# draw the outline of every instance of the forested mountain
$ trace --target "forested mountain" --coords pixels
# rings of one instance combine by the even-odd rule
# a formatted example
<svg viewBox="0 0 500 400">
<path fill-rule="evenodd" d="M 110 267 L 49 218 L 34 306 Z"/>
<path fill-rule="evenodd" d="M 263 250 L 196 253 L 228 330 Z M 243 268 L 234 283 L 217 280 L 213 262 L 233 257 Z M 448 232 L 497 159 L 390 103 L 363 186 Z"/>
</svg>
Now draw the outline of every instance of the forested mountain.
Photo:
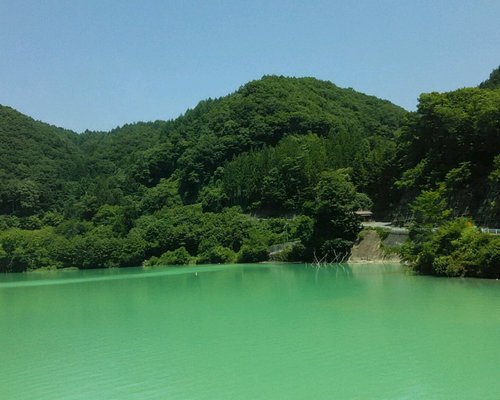
<svg viewBox="0 0 500 400">
<path fill-rule="evenodd" d="M 417 113 L 410 113 L 388 102 L 312 78 L 292 78 L 265 76 L 222 98 L 205 100 L 175 120 L 131 124 L 106 132 L 86 132 L 79 135 L 35 121 L 7 107 L 0 108 L 0 270 L 21 270 L 46 266 L 76 266 L 82 268 L 164 263 L 251 261 L 268 259 L 268 246 L 281 243 L 284 248 L 279 257 L 284 260 L 308 260 L 318 257 L 348 253 L 361 226 L 352 211 L 373 207 L 377 214 L 386 217 L 412 214 L 412 201 L 423 191 L 440 190 L 458 214 L 497 218 L 498 166 L 499 109 L 499 91 L 480 88 L 422 95 Z M 492 87 L 496 74 L 480 86 Z"/>
<path fill-rule="evenodd" d="M 81 147 L 92 161 L 93 168 L 106 173 L 111 169 L 126 169 L 128 177 L 135 183 L 150 187 L 158 183 L 161 178 L 169 178 L 175 170 L 178 179 L 181 197 L 188 202 L 195 202 L 200 189 L 208 183 L 217 169 L 238 155 L 251 150 L 256 151 L 277 145 L 284 136 L 313 134 L 321 138 L 337 137 L 338 146 L 351 145 L 342 156 L 346 160 L 338 160 L 337 164 L 347 166 L 361 150 L 368 153 L 375 149 L 379 152 L 394 139 L 394 133 L 400 124 L 405 111 L 388 102 L 358 93 L 350 89 L 340 89 L 331 83 L 309 78 L 289 78 L 268 76 L 256 81 L 250 82 L 231 95 L 219 99 L 202 101 L 199 105 L 174 121 L 129 125 L 108 133 L 86 133 L 81 136 Z"/>
<path fill-rule="evenodd" d="M 466 88 L 447 93 L 429 93 L 421 96 L 417 112 L 413 113 L 401 131 L 398 141 L 398 154 L 400 177 L 394 184 L 402 191 L 403 199 L 399 205 L 409 209 L 414 219 L 410 226 L 410 237 L 400 253 L 416 272 L 445 276 L 473 276 L 495 278 L 500 278 L 500 236 L 482 232 L 476 225 L 493 228 L 500 226 L 500 112 L 499 68 L 498 68 L 477 88 Z"/>
<path fill-rule="evenodd" d="M 500 90 L 486 90 L 475 88 L 468 88 L 446 93 L 433 93 L 421 95 L 417 112 L 410 115 L 398 138 L 397 161 L 401 174 L 395 185 L 409 201 L 423 190 L 432 190 L 440 188 L 452 209 L 454 215 L 472 216 L 484 226 L 496 226 L 499 222 L 499 206 L 496 201 L 499 192 L 498 183 L 493 177 L 494 171 L 498 167 L 500 146 Z"/>
<path fill-rule="evenodd" d="M 500 67 L 499 67 L 495 69 L 494 69 L 487 80 L 483 82 L 479 85 L 480 88 L 485 89 L 500 89 Z"/>
<path fill-rule="evenodd" d="M 0 105 L 0 213 L 14 215 L 31 215 L 55 208 L 64 207 L 65 193 L 69 190 L 68 185 L 79 180 L 85 174 L 82 155 L 77 143 L 78 137 L 76 133 L 36 121 L 10 108 Z"/>
</svg>

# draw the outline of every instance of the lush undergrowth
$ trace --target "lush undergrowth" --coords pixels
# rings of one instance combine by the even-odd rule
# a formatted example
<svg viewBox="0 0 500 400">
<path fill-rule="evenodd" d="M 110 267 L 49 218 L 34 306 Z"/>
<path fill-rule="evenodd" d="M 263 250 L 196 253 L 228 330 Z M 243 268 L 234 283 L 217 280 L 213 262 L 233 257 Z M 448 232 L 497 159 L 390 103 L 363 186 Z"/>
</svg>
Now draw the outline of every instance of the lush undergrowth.
<svg viewBox="0 0 500 400">
<path fill-rule="evenodd" d="M 459 218 L 446 222 L 435 230 L 423 227 L 414 227 L 411 231 L 411 240 L 404 245 L 401 253 L 406 261 L 410 263 L 413 269 L 419 273 L 443 276 L 453 276 L 492 278 L 500 278 L 500 236 L 482 232 L 479 228 L 475 227 L 471 221 L 465 218 Z"/>
</svg>

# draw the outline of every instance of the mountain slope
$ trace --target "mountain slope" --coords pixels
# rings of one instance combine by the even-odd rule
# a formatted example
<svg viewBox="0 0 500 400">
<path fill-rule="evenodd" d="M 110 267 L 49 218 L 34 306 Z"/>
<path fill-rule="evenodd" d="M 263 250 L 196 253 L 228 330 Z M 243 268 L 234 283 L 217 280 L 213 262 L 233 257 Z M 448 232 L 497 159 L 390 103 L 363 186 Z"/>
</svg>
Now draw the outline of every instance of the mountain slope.
<svg viewBox="0 0 500 400">
<path fill-rule="evenodd" d="M 498 67 L 492 71 L 488 79 L 483 82 L 479 85 L 479 88 L 486 89 L 500 89 L 500 66 Z"/>
<path fill-rule="evenodd" d="M 97 134 L 82 135 L 82 147 L 97 165 L 105 160 L 113 162 L 115 168 L 126 168 L 136 181 L 147 186 L 155 185 L 162 178 L 168 178 L 175 170 L 180 181 L 180 190 L 184 199 L 189 202 L 196 201 L 198 192 L 209 180 L 214 171 L 239 154 L 268 146 L 275 146 L 284 136 L 314 133 L 321 137 L 349 132 L 363 139 L 376 137 L 394 141 L 394 134 L 406 112 L 402 109 L 388 102 L 347 89 L 341 89 L 329 82 L 320 81 L 313 78 L 291 78 L 267 76 L 259 80 L 250 82 L 232 94 L 219 99 L 202 101 L 193 110 L 189 110 L 176 120 L 162 123 L 129 125 L 106 134 Z M 128 145 L 127 142 L 137 143 L 136 147 Z"/>
<path fill-rule="evenodd" d="M 151 264 L 193 259 L 199 262 L 261 261 L 268 258 L 267 246 L 285 242 L 291 243 L 280 255 L 284 260 L 302 260 L 348 252 L 360 227 L 353 210 L 370 205 L 370 199 L 359 191 L 368 190 L 394 155 L 396 132 L 406 114 L 404 110 L 388 102 L 311 78 L 289 78 L 269 76 L 245 85 L 234 93 L 219 99 L 203 101 L 176 120 L 129 124 L 109 132 L 88 132 L 78 135 L 41 124 L 9 109 L 2 116 L 4 142 L 1 151 L 10 158 L 3 165 L 0 225 L 0 270 L 15 271 L 42 267 L 77 266 L 81 268 Z M 257 192 L 248 197 L 237 196 L 239 182 L 233 172 L 256 156 L 265 186 L 256 185 Z M 256 219 L 244 213 L 249 211 L 268 212 L 280 218 Z M 291 220 L 279 217 L 282 213 L 302 214 Z M 17 192 L 10 189 L 10 182 L 16 183 Z"/>
<path fill-rule="evenodd" d="M 401 195 L 411 201 L 420 191 L 441 189 L 453 211 L 453 215 L 465 215 L 472 216 L 479 222 L 487 226 L 496 226 L 499 222 L 499 210 L 494 197 L 498 191 L 497 184 L 491 177 L 495 167 L 495 159 L 500 153 L 500 91 L 475 88 L 466 88 L 446 93 L 433 93 L 421 95 L 417 112 L 413 114 L 403 129 L 398 140 L 398 161 L 401 174 L 396 186 L 402 190 Z"/>
<path fill-rule="evenodd" d="M 33 120 L 9 107 L 0 105 L 0 183 L 0 213 L 9 213 L 21 215 L 32 214 L 61 203 L 65 184 L 80 179 L 83 173 L 83 161 L 81 152 L 76 143 L 78 138 L 76 133 Z"/>
<path fill-rule="evenodd" d="M 333 260 L 348 254 L 361 227 L 354 211 L 373 207 L 377 215 L 394 216 L 394 209 L 405 214 L 434 214 L 437 220 L 465 214 L 480 220 L 497 218 L 500 175 L 500 91 L 477 88 L 421 95 L 417 112 L 410 113 L 386 101 L 311 78 L 265 77 L 247 84 L 228 96 L 203 101 L 176 120 L 129 124 L 109 132 L 89 132 L 79 135 L 38 122 L 4 106 L 0 110 L 0 270 L 17 271 L 35 268 L 75 266 L 85 268 L 187 262 L 209 263 L 265 261 L 269 245 L 281 244 L 280 261 L 311 261 L 316 257 Z"/>
</svg>

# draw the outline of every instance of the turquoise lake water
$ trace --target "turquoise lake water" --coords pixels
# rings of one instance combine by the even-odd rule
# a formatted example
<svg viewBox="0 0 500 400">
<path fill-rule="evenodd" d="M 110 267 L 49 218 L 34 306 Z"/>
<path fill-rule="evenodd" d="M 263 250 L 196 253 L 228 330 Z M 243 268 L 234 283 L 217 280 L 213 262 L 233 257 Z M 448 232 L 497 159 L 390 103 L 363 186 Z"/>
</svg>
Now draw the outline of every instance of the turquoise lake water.
<svg viewBox="0 0 500 400">
<path fill-rule="evenodd" d="M 443 279 L 409 275 L 402 267 L 391 265 L 339 266 L 318 270 L 302 265 L 271 264 L 186 267 L 144 270 L 130 269 L 0 275 L 0 399 L 142 399 L 500 399 L 500 281 L 465 279 Z"/>
</svg>

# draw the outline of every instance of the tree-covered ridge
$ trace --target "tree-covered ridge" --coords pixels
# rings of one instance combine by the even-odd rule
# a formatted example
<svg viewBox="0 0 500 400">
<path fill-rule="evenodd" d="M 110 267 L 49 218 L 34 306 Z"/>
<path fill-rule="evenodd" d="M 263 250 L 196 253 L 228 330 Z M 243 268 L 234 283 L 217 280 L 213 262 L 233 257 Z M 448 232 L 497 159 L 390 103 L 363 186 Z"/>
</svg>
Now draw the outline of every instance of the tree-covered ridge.
<svg viewBox="0 0 500 400">
<path fill-rule="evenodd" d="M 0 105 L 0 214 L 31 215 L 51 209 L 63 207 L 69 183 L 78 181 L 85 173 L 83 158 L 77 143 L 77 137 L 76 133 L 36 121 L 8 107 Z"/>
<path fill-rule="evenodd" d="M 193 109 L 173 121 L 129 125 L 106 134 L 90 133 L 82 135 L 82 147 L 95 165 L 103 165 L 98 169 L 122 168 L 127 169 L 127 174 L 134 181 L 148 187 L 158 183 L 159 179 L 169 177 L 175 172 L 180 181 L 180 189 L 183 199 L 188 202 L 196 201 L 199 190 L 207 184 L 215 170 L 241 153 L 269 146 L 274 146 L 285 136 L 312 133 L 323 137 L 348 130 L 355 131 L 364 138 L 375 137 L 391 139 L 405 112 L 391 103 L 358 93 L 350 89 L 340 89 L 331 83 L 309 78 L 291 78 L 269 76 L 248 83 L 232 94 L 218 99 L 202 101 Z"/>
<path fill-rule="evenodd" d="M 69 134 L 68 143 L 52 142 L 54 154 L 42 163 L 60 162 L 65 175 L 50 174 L 40 181 L 41 190 L 56 177 L 64 189 L 59 202 L 15 213 L 5 209 L 0 222 L 3 232 L 0 236 L 0 264 L 3 270 L 22 270 L 39 266 L 77 266 L 81 268 L 137 265 L 146 260 L 150 264 L 189 258 L 192 262 L 259 261 L 268 257 L 267 247 L 280 243 L 288 243 L 280 256 L 283 260 L 310 259 L 314 253 L 347 252 L 360 227 L 352 211 L 371 203 L 367 196 L 361 194 L 376 177 L 378 169 L 367 165 L 377 159 L 383 166 L 385 154 L 393 155 L 395 132 L 406 112 L 390 103 L 311 78 L 300 79 L 269 76 L 246 84 L 233 94 L 217 99 L 204 101 L 175 120 L 125 125 L 110 132 L 86 132 L 80 135 Z M 237 181 L 238 168 L 252 157 L 258 157 L 262 182 L 256 184 L 257 195 L 246 198 L 237 196 L 233 188 L 249 182 Z M 21 141 L 36 136 L 40 142 L 48 141 L 55 134 L 45 132 L 36 124 L 19 134 Z M 26 146 L 11 153 L 12 159 L 32 158 Z M 262 219 L 247 216 L 248 211 L 273 215 L 278 218 Z M 67 159 L 81 161 L 81 169 L 74 171 Z M 65 158 L 56 155 L 72 145 Z M 296 214 L 294 219 L 282 218 L 283 213 Z"/>
<path fill-rule="evenodd" d="M 42 267 L 99 267 L 187 263 L 265 261 L 269 256 L 269 248 L 281 248 L 271 256 L 282 261 L 307 260 L 348 254 L 361 226 L 353 211 L 371 207 L 385 217 L 414 216 L 419 230 L 419 218 L 428 219 L 441 203 L 449 207 L 439 224 L 462 214 L 480 221 L 498 221 L 500 185 L 499 126 L 499 91 L 477 88 L 421 95 L 418 111 L 409 113 L 391 103 L 316 79 L 268 76 L 247 84 L 228 96 L 203 101 L 176 120 L 129 124 L 108 132 L 86 132 L 80 135 L 39 123 L 13 111 L 15 125 L 11 130 L 12 118 L 2 118 L 3 135 L 19 134 L 2 142 L 1 151 L 10 157 L 10 164 L 2 165 L 0 207 L 0 271 L 17 271 Z M 436 226 L 426 229 L 427 235 L 413 235 L 414 243 L 406 258 L 415 265 L 425 241 L 429 241 Z M 34 169 L 16 169 L 17 159 Z M 452 271 L 476 271 L 471 267 L 460 270 L 455 264 Z M 17 139 L 18 145 L 2 146 Z M 50 171 L 36 176 L 48 166 Z"/>
<path fill-rule="evenodd" d="M 409 206 L 414 219 L 410 226 L 410 238 L 400 252 L 405 260 L 416 272 L 441 276 L 469 276 L 491 278 L 500 278 L 500 236 L 484 232 L 479 227 L 499 228 L 500 222 L 500 91 L 491 89 L 497 88 L 499 73 L 498 68 L 490 75 L 490 79 L 482 83 L 479 88 L 462 89 L 447 93 L 432 93 L 421 96 L 417 112 L 413 114 L 401 132 L 398 151 L 402 173 L 396 183 L 408 200 L 412 200 Z"/>
<path fill-rule="evenodd" d="M 499 222 L 498 207 L 495 202 L 494 194 L 498 192 L 497 184 L 489 178 L 494 168 L 494 159 L 500 152 L 500 91 L 468 88 L 446 93 L 433 93 L 421 95 L 417 112 L 410 115 L 408 121 L 402 129 L 398 138 L 398 157 L 401 174 L 395 185 L 411 199 L 423 190 L 432 190 L 442 185 L 445 187 L 445 195 L 455 215 L 466 215 L 474 217 L 483 223 L 492 226 Z"/>
<path fill-rule="evenodd" d="M 266 146 L 274 146 L 285 136 L 313 133 L 321 137 L 350 129 L 359 130 L 364 138 L 375 136 L 390 137 L 398 126 L 405 111 L 387 102 L 346 89 L 341 89 L 330 83 L 308 78 L 287 78 L 271 76 L 249 83 L 233 94 L 224 98 L 204 103 L 188 113 L 181 122 L 189 125 L 184 131 L 190 137 L 196 137 L 196 143 L 181 154 L 178 163 L 180 175 L 181 190 L 187 199 L 193 199 L 199 189 L 208 182 L 211 174 L 220 166 L 237 155 L 250 150 L 260 149 Z M 189 121 L 196 117 L 196 124 Z M 193 125 L 199 129 L 192 129 Z"/>
<path fill-rule="evenodd" d="M 488 79 L 480 84 L 479 87 L 483 89 L 500 89 L 500 65 L 499 67 L 493 70 L 490 75 Z"/>
<path fill-rule="evenodd" d="M 86 131 L 78 136 L 78 145 L 87 160 L 87 166 L 89 174 L 93 176 L 101 174 L 107 175 L 111 174 L 119 168 L 124 169 L 128 168 L 133 154 L 139 154 L 157 146 L 163 139 L 165 127 L 170 123 L 166 121 L 156 121 L 154 122 L 139 122 L 118 127 L 108 132 L 102 132 Z"/>
</svg>

